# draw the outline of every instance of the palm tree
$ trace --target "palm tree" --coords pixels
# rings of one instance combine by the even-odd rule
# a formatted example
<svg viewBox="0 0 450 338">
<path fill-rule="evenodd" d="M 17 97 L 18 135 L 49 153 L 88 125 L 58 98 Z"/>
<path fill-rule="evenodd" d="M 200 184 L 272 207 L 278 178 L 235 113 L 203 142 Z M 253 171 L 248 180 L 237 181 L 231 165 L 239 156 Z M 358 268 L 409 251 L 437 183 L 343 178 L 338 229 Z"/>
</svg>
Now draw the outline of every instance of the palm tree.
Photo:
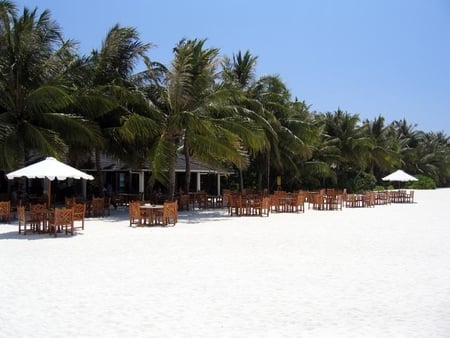
<svg viewBox="0 0 450 338">
<path fill-rule="evenodd" d="M 416 164 L 415 172 L 431 177 L 435 181 L 437 185 L 442 186 L 448 183 L 450 176 L 450 138 L 441 132 L 437 133 L 431 132 L 427 133 L 423 133 L 420 141 L 415 149 L 418 160 Z"/>
<path fill-rule="evenodd" d="M 22 15 L 18 16 L 16 7 L 10 1 L 0 1 L 0 160 L 0 164 L 4 169 L 21 166 L 30 155 L 47 155 L 59 157 L 67 153 L 67 141 L 76 136 L 89 140 L 94 136 L 83 119 L 74 114 L 66 114 L 65 110 L 73 101 L 61 81 L 61 76 L 70 66 L 74 53 L 74 43 L 63 39 L 60 27 L 52 20 L 48 11 L 44 11 L 38 16 L 37 9 L 31 10 L 24 8 Z"/>
<path fill-rule="evenodd" d="M 244 108 L 241 112 L 240 119 L 244 121 L 252 121 L 257 128 L 263 132 L 264 139 L 255 145 L 251 138 L 244 145 L 252 157 L 251 172 L 257 173 L 256 185 L 257 190 L 262 190 L 262 181 L 265 173 L 267 176 L 267 187 L 270 187 L 269 179 L 270 175 L 271 157 L 271 152 L 273 152 L 272 158 L 274 163 L 279 163 L 278 142 L 278 136 L 275 130 L 280 128 L 279 122 L 271 110 L 278 104 L 271 99 L 281 94 L 286 89 L 278 77 L 269 76 L 256 80 L 255 72 L 257 60 L 257 56 L 252 56 L 248 49 L 244 54 L 240 51 L 231 59 L 225 58 L 223 64 L 222 79 L 225 86 L 240 93 L 235 103 Z M 241 190 L 244 190 L 244 174 L 242 168 L 239 168 Z M 283 88 L 277 93 L 274 92 L 279 88 Z"/>
<path fill-rule="evenodd" d="M 194 157 L 206 163 L 213 164 L 220 167 L 226 167 L 229 162 L 243 168 L 247 163 L 247 155 L 242 149 L 242 144 L 251 138 L 248 133 L 252 128 L 252 124 L 248 121 L 239 121 L 236 117 L 240 109 L 233 100 L 233 92 L 216 84 L 219 49 L 204 47 L 205 40 L 181 40 L 174 49 L 174 58 L 169 69 L 165 73 L 164 79 L 160 85 L 157 80 L 146 90 L 152 104 L 150 109 L 162 117 L 159 137 L 153 145 L 151 154 L 152 164 L 152 171 L 154 179 L 167 184 L 169 188 L 169 198 L 173 199 L 175 191 L 175 163 L 178 151 L 183 151 L 186 159 L 186 175 L 185 190 L 189 192 L 189 183 L 190 173 L 189 164 L 190 158 Z"/>
<path fill-rule="evenodd" d="M 156 128 L 154 119 L 149 115 L 148 105 L 144 97 L 134 83 L 133 71 L 139 60 L 149 61 L 145 53 L 151 48 L 151 44 L 140 42 L 138 31 L 134 28 L 115 25 L 108 32 L 99 50 L 93 50 L 90 55 L 82 60 L 79 64 L 77 81 L 75 87 L 76 100 L 73 105 L 73 109 L 95 123 L 102 134 L 84 151 L 94 150 L 100 193 L 104 185 L 101 173 L 100 159 L 101 153 L 106 153 L 133 165 L 142 165 L 144 158 L 147 140 L 151 137 Z M 83 150 L 83 146 L 77 150 Z"/>
<path fill-rule="evenodd" d="M 345 182 L 348 178 L 360 175 L 367 167 L 369 163 L 369 157 L 370 151 L 373 147 L 373 143 L 363 132 L 362 128 L 359 124 L 359 116 L 350 114 L 339 109 L 333 113 L 328 112 L 323 116 L 324 126 L 324 133 L 331 138 L 336 147 L 339 151 L 339 156 L 336 162 L 330 163 L 336 170 L 338 180 L 340 179 Z"/>
<path fill-rule="evenodd" d="M 371 121 L 367 120 L 363 122 L 363 133 L 372 140 L 373 146 L 370 150 L 369 166 L 371 173 L 380 178 L 388 172 L 392 171 L 392 168 L 399 167 L 401 163 L 399 153 L 397 152 L 398 148 L 395 141 L 390 137 L 392 125 L 385 126 L 384 121 L 384 117 L 380 116 Z"/>
</svg>

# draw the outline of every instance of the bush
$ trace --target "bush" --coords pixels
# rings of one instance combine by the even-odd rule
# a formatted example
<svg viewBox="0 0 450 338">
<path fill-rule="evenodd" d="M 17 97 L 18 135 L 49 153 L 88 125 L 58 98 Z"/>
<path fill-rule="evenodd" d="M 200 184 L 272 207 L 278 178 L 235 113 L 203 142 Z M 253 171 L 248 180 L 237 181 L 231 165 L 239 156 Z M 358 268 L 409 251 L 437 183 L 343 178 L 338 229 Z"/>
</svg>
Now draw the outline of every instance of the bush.
<svg viewBox="0 0 450 338">
<path fill-rule="evenodd" d="M 409 188 L 412 189 L 436 189 L 436 182 L 430 177 L 423 175 L 416 175 L 415 177 L 419 180 L 414 182 L 413 182 L 408 185 Z"/>
<path fill-rule="evenodd" d="M 377 180 L 376 179 L 374 175 L 367 173 L 362 173 L 362 174 L 358 176 L 353 180 L 352 185 L 352 191 L 356 192 L 371 191 L 375 188 Z"/>
</svg>

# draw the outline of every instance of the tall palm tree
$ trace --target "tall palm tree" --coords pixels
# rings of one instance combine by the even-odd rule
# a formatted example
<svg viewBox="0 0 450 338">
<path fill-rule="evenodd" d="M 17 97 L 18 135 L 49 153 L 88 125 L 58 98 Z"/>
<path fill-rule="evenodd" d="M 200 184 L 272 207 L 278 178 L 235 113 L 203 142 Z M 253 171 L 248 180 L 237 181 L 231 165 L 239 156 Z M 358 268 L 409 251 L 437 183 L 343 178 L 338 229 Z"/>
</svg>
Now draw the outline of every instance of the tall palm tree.
<svg viewBox="0 0 450 338">
<path fill-rule="evenodd" d="M 149 62 L 146 52 L 151 48 L 151 44 L 141 42 L 137 30 L 131 27 L 122 27 L 115 24 L 108 32 L 99 50 L 93 50 L 90 55 L 80 62 L 78 81 L 76 85 L 76 100 L 72 108 L 95 123 L 101 131 L 101 136 L 89 145 L 89 148 L 94 150 L 95 160 L 100 191 L 104 185 L 103 178 L 101 174 L 100 159 L 101 154 L 106 153 L 129 163 L 142 165 L 147 140 L 156 127 L 154 121 L 148 113 L 148 106 L 145 98 L 135 85 L 133 72 L 137 64 L 141 60 Z"/>
<path fill-rule="evenodd" d="M 360 174 L 368 167 L 370 150 L 373 148 L 373 144 L 369 137 L 364 134 L 362 128 L 359 124 L 359 116 L 350 114 L 339 109 L 332 113 L 328 112 L 323 116 L 324 126 L 324 133 L 333 140 L 334 145 L 339 151 L 339 156 L 335 162 L 329 164 L 335 168 L 338 178 L 344 181 Z"/>
<path fill-rule="evenodd" d="M 379 179 L 388 172 L 392 171 L 393 168 L 401 166 L 400 156 L 395 141 L 390 137 L 392 125 L 384 125 L 385 118 L 380 116 L 371 121 L 367 120 L 363 121 L 363 133 L 372 140 L 373 146 L 370 150 L 369 167 L 370 171 Z"/>
<path fill-rule="evenodd" d="M 155 179 L 168 185 L 169 189 L 169 198 L 174 198 L 175 190 L 175 163 L 178 151 L 183 151 L 186 159 L 186 175 L 185 190 L 189 191 L 189 161 L 192 156 L 207 163 L 225 167 L 229 162 L 243 168 L 247 163 L 247 154 L 242 151 L 242 145 L 246 139 L 243 135 L 250 139 L 249 132 L 253 126 L 249 121 L 237 121 L 236 114 L 240 109 L 234 103 L 232 99 L 232 92 L 216 84 L 218 59 L 219 50 L 214 48 L 204 48 L 205 40 L 193 40 L 181 40 L 174 49 L 174 58 L 161 84 L 154 83 L 148 90 L 148 95 L 152 103 L 151 110 L 159 113 L 162 118 L 159 137 L 152 147 L 152 172 Z"/>
<path fill-rule="evenodd" d="M 0 1 L 0 142 L 0 164 L 4 168 L 11 168 L 19 166 L 31 155 L 48 155 L 59 157 L 65 154 L 67 149 L 67 141 L 76 136 L 89 140 L 94 137 L 91 130 L 87 127 L 85 121 L 75 114 L 66 114 L 65 110 L 73 101 L 61 81 L 61 73 L 68 69 L 73 58 L 75 46 L 73 42 L 64 40 L 59 26 L 51 18 L 49 11 L 44 11 L 38 16 L 37 9 L 31 10 L 24 8 L 23 13 L 19 16 L 15 5 L 8 1 Z"/>
</svg>

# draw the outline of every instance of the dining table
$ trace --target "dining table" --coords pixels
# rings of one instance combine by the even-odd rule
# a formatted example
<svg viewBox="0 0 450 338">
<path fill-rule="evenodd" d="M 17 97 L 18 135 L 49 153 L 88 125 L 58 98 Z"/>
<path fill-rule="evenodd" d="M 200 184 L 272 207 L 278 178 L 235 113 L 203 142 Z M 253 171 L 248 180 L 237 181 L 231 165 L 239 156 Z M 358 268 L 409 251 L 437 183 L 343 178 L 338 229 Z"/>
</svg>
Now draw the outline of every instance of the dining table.
<svg viewBox="0 0 450 338">
<path fill-rule="evenodd" d="M 154 225 L 158 224 L 158 219 L 157 215 L 162 214 L 164 207 L 163 205 L 158 205 L 146 203 L 144 204 L 139 206 L 140 210 L 140 220 L 139 225 L 143 226 L 147 226 Z"/>
</svg>

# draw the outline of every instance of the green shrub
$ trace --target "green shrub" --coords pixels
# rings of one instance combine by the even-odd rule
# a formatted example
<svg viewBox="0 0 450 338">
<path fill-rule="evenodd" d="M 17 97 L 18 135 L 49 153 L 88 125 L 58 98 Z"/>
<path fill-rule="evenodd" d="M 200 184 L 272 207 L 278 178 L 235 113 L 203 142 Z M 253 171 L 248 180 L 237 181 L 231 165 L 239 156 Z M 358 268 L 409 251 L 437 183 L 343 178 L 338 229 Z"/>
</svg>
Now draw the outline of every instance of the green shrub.
<svg viewBox="0 0 450 338">
<path fill-rule="evenodd" d="M 423 175 L 419 175 L 421 174 L 414 176 L 419 180 L 409 184 L 408 187 L 411 189 L 436 189 L 436 182 L 430 177 Z"/>
<path fill-rule="evenodd" d="M 375 188 L 377 180 L 376 179 L 374 175 L 367 173 L 362 173 L 362 174 L 355 178 L 352 183 L 352 191 L 356 192 L 371 191 Z"/>
</svg>

